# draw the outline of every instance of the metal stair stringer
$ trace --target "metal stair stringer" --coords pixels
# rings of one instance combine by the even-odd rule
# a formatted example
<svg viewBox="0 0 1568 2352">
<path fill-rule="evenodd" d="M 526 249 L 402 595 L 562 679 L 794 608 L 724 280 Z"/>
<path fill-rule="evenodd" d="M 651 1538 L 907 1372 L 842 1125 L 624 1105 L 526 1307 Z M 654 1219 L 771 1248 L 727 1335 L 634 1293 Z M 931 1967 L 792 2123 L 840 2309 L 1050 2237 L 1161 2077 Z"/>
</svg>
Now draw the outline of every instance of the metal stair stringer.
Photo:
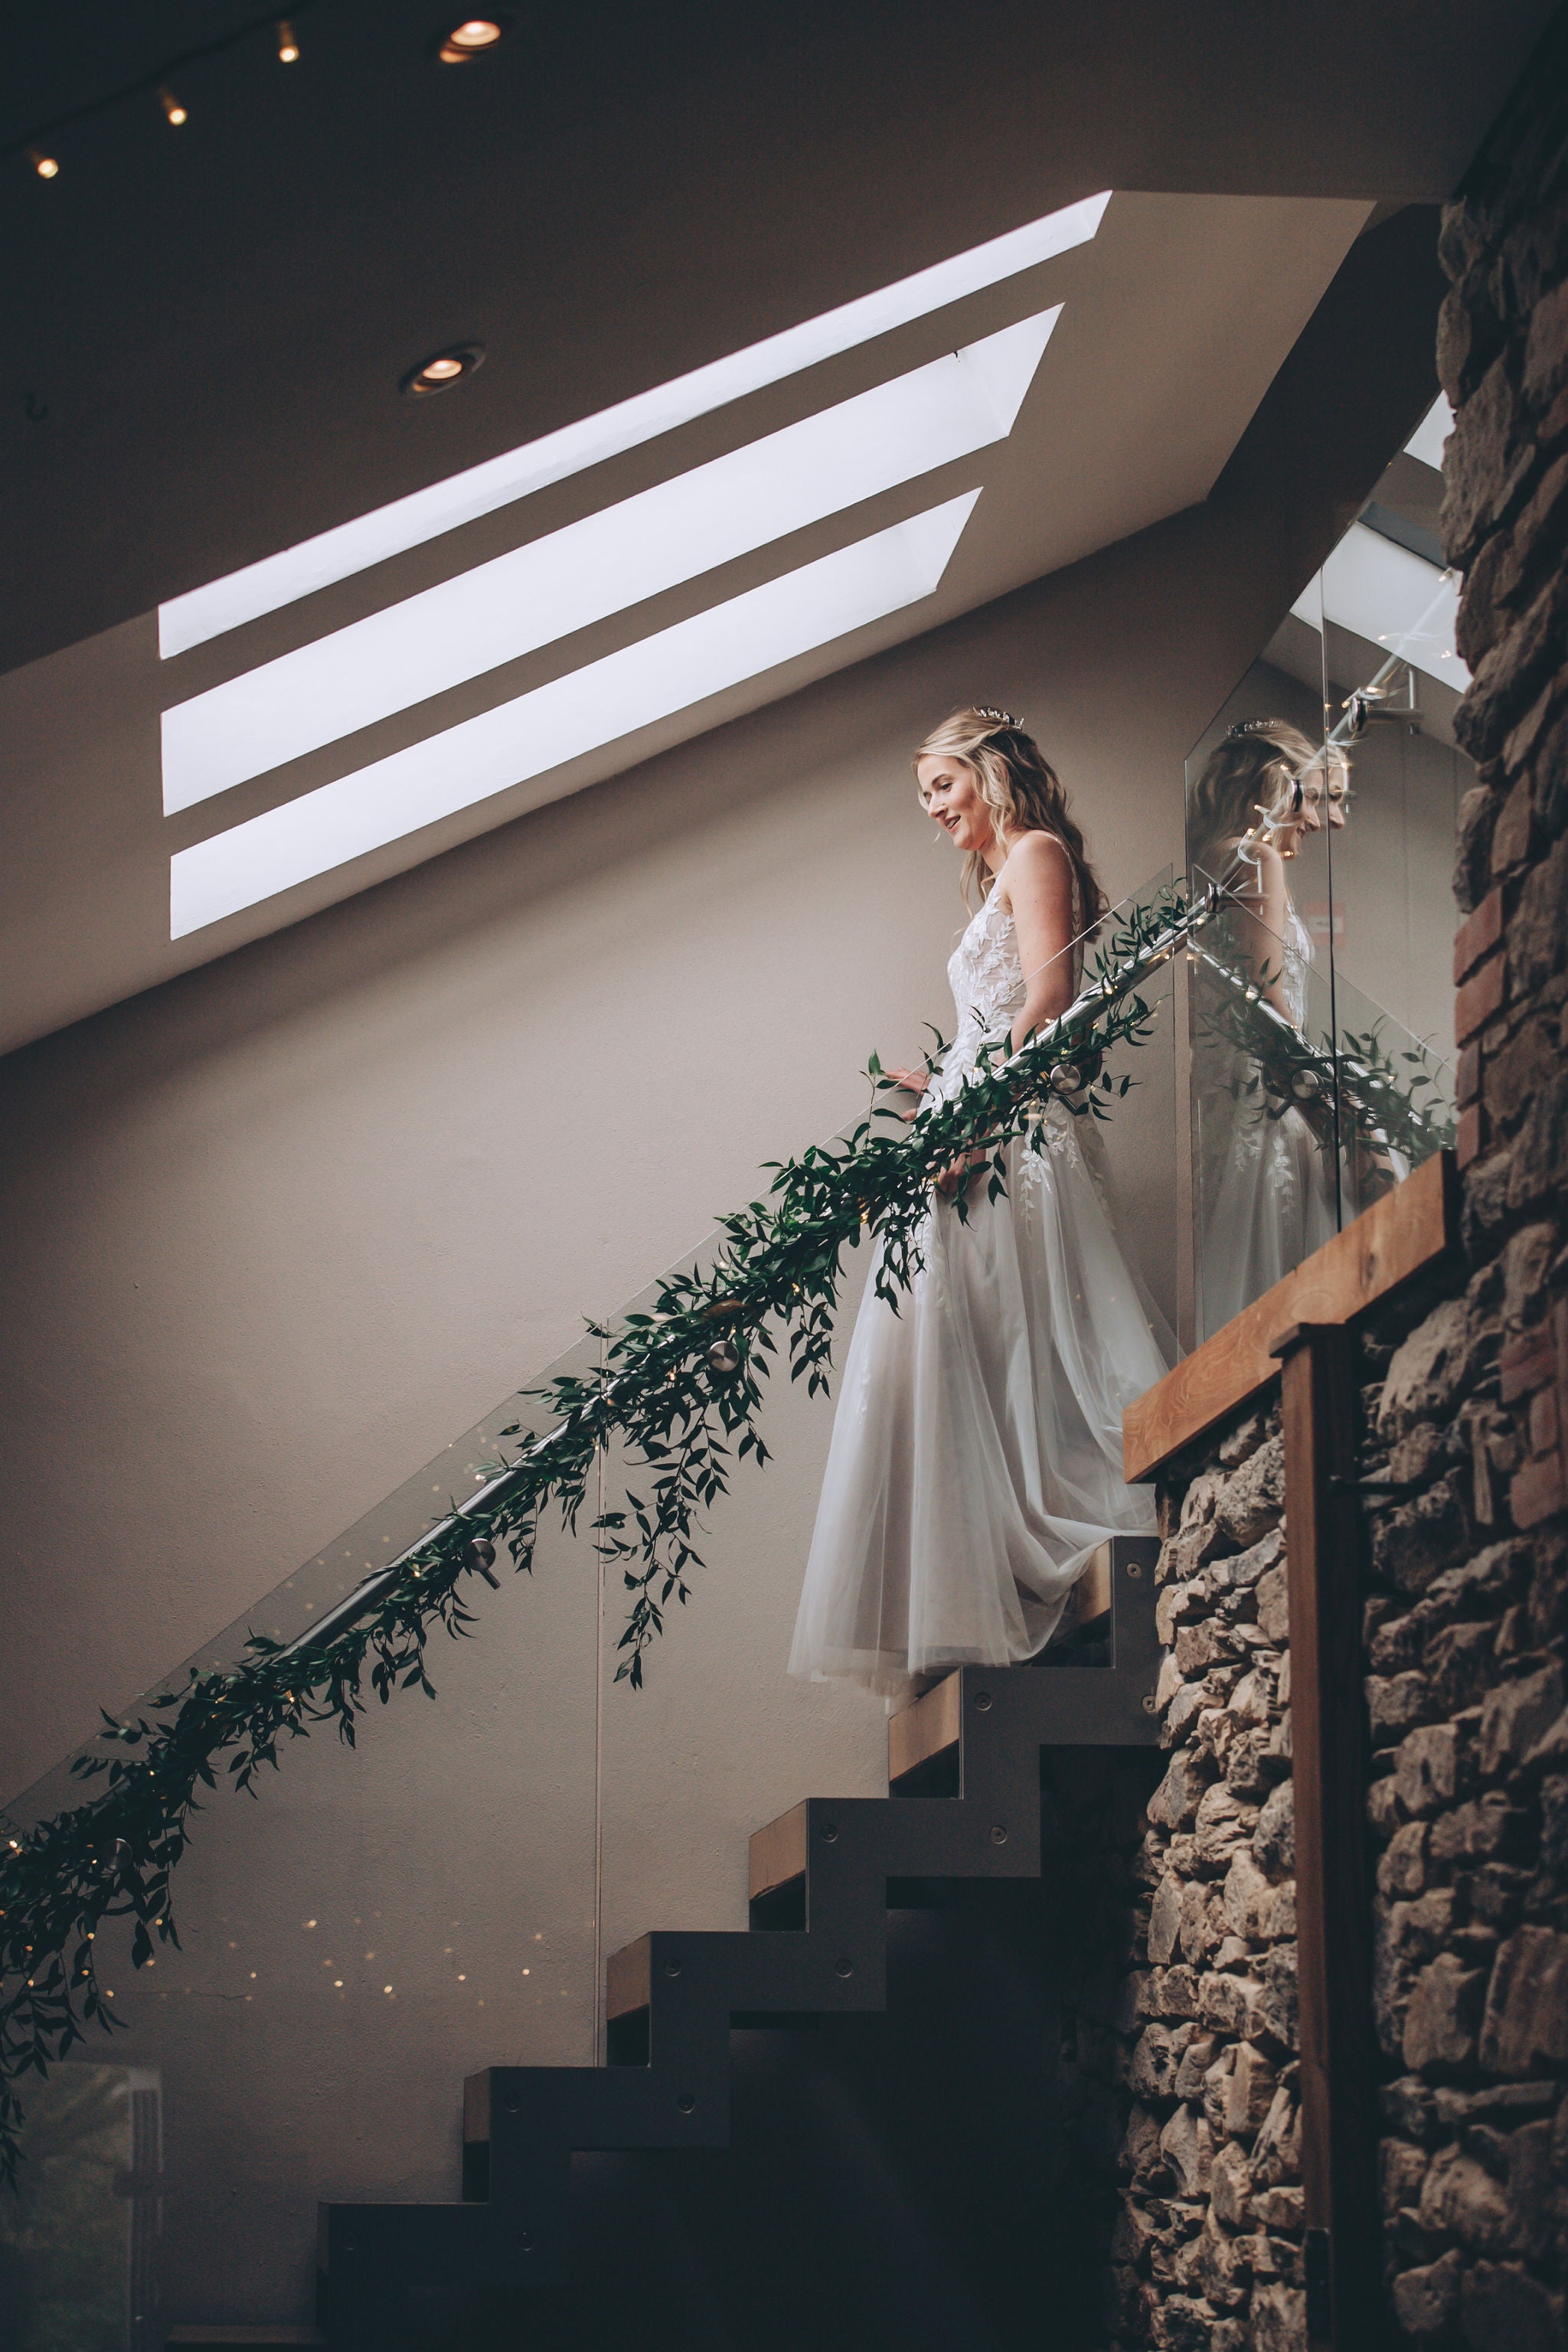
<svg viewBox="0 0 1568 2352">
<path fill-rule="evenodd" d="M 752 1927 L 745 1932 L 652 1931 L 612 1957 L 606 1969 L 611 2062 L 601 2067 L 488 2067 L 464 2085 L 464 2203 L 447 2205 L 323 2205 L 320 2210 L 321 2311 L 333 2342 L 386 2341 L 392 2326 L 451 2307 L 568 2285 L 573 2273 L 571 2157 L 580 2151 L 720 2147 L 729 2140 L 731 2026 L 880 2011 L 886 2004 L 889 1895 L 938 1882 L 1027 1879 L 1041 1871 L 1041 1749 L 1152 1747 L 1158 1737 L 1152 1702 L 1159 1654 L 1153 1620 L 1155 1538 L 1127 1538 L 1112 1544 L 1108 1664 L 959 1669 L 919 1705 L 933 1716 L 928 1750 L 902 1780 L 916 1788 L 934 1765 L 956 1782 L 956 1794 L 912 1794 L 893 1784 L 888 1798 L 806 1799 L 752 1837 Z"/>
</svg>

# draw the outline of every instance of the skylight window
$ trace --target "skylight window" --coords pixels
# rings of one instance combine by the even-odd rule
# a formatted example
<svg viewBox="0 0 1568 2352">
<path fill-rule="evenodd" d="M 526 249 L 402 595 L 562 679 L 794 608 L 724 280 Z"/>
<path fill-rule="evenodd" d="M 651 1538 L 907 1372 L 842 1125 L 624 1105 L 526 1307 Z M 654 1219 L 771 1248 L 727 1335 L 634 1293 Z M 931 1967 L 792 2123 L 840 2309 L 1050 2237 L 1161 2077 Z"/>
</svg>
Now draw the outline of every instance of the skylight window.
<svg viewBox="0 0 1568 2352">
<path fill-rule="evenodd" d="M 1406 453 L 1436 470 L 1441 471 L 1444 445 L 1454 425 L 1454 411 L 1446 395 L 1440 393 L 1405 446 Z"/>
<path fill-rule="evenodd" d="M 171 937 L 179 939 L 527 780 L 531 780 L 916 602 L 936 590 L 980 492 L 973 490 L 791 572 L 174 855 L 171 862 Z"/>
<path fill-rule="evenodd" d="M 1105 191 L 578 422 L 176 598 L 160 606 L 160 650 L 165 659 L 726 404 L 1093 239 L 1110 198 Z"/>
<path fill-rule="evenodd" d="M 179 811 L 882 492 L 1007 437 L 1059 314 L 1060 305 L 488 562 L 167 709 L 162 717 L 164 813 Z"/>
<path fill-rule="evenodd" d="M 1455 636 L 1459 586 L 1454 576 L 1358 521 L 1333 550 L 1322 567 L 1321 610 L 1323 618 L 1405 659 L 1413 667 L 1462 692 L 1471 675 L 1456 649 Z M 1314 630 L 1319 626 L 1317 581 L 1312 582 L 1291 609 Z"/>
</svg>

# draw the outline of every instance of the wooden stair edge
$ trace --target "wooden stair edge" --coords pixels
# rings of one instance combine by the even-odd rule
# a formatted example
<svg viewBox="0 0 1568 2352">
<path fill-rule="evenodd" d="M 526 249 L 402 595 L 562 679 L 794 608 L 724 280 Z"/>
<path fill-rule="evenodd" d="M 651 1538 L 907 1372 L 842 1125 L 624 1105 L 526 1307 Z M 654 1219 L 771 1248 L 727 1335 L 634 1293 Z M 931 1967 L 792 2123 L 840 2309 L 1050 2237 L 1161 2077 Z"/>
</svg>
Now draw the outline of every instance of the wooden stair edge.
<svg viewBox="0 0 1568 2352">
<path fill-rule="evenodd" d="M 753 1832 L 749 1841 L 749 1898 L 753 1901 L 803 1875 L 806 1866 L 806 1844 L 809 1800 L 801 1800 L 784 1813 Z"/>
</svg>

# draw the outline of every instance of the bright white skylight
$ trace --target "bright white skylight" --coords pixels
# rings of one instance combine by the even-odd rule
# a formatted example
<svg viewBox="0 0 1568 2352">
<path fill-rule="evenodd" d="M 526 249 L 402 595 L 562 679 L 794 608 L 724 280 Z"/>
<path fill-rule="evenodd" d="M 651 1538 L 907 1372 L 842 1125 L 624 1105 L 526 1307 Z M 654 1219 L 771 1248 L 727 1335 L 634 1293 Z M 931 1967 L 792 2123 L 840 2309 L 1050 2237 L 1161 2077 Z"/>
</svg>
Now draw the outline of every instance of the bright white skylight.
<svg viewBox="0 0 1568 2352">
<path fill-rule="evenodd" d="M 1444 443 L 1455 425 L 1454 411 L 1446 395 L 1440 393 L 1405 446 L 1406 453 L 1436 470 L 1441 470 Z"/>
<path fill-rule="evenodd" d="M 936 590 L 979 493 L 973 491 L 785 574 L 174 855 L 171 862 L 171 937 L 179 939 L 474 803 L 637 730 L 918 601 Z"/>
<path fill-rule="evenodd" d="M 1110 198 L 1104 191 L 962 254 L 300 543 L 160 606 L 160 652 L 166 658 L 716 409 L 1093 239 Z"/>
<path fill-rule="evenodd" d="M 162 717 L 164 813 L 179 811 L 851 506 L 1007 437 L 1059 314 L 1060 305 L 488 562 L 167 709 Z"/>
<path fill-rule="evenodd" d="M 1359 522 L 1352 525 L 1323 565 L 1321 607 L 1325 619 L 1406 660 L 1413 667 L 1462 692 L 1471 675 L 1456 650 L 1455 637 L 1458 589 L 1455 577 Z M 1317 581 L 1313 580 L 1291 610 L 1315 630 L 1319 625 Z"/>
</svg>

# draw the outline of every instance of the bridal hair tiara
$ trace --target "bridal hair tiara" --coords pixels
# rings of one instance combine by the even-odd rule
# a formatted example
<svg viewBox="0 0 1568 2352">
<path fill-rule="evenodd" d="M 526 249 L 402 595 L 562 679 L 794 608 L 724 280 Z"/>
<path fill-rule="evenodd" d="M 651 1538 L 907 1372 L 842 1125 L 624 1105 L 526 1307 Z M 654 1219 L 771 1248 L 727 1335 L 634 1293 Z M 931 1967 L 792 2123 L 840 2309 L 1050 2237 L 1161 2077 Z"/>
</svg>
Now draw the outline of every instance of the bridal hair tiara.
<svg viewBox="0 0 1568 2352">
<path fill-rule="evenodd" d="M 1019 722 L 1009 711 L 995 706 L 975 706 L 975 714 L 993 728 L 1007 728 L 1016 730 L 1019 729 Z"/>
<path fill-rule="evenodd" d="M 1280 728 L 1285 722 L 1274 718 L 1250 718 L 1232 725 L 1227 730 L 1227 740 L 1240 739 L 1250 736 L 1267 734 Z"/>
</svg>

